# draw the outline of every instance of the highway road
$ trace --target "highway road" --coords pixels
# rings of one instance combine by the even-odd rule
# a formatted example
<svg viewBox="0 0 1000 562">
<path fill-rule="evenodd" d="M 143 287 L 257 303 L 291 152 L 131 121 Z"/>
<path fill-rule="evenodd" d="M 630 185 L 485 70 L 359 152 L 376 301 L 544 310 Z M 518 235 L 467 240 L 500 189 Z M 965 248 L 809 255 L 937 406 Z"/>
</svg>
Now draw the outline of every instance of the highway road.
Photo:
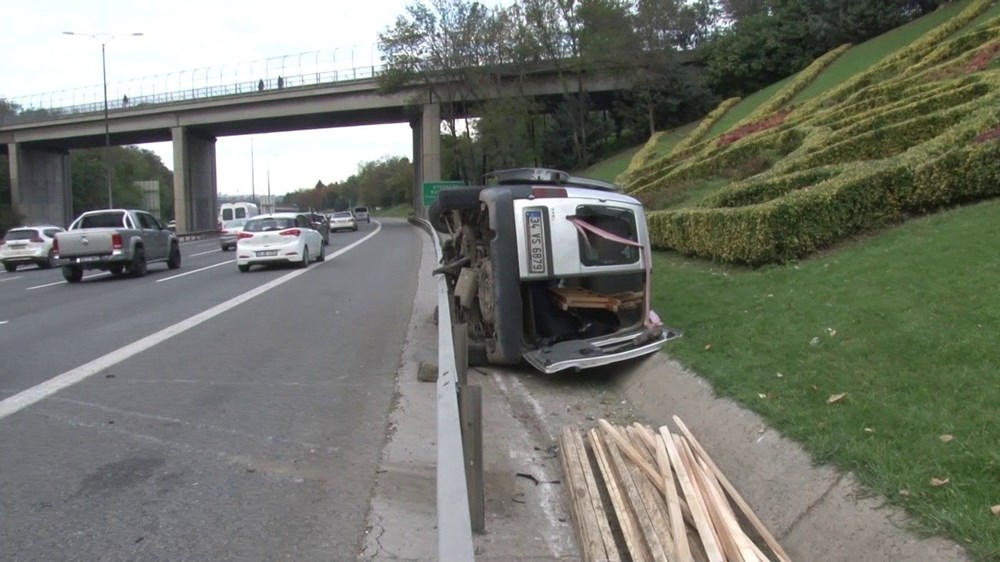
<svg viewBox="0 0 1000 562">
<path fill-rule="evenodd" d="M 354 558 L 363 544 L 366 516 L 392 409 L 395 379 L 417 282 L 423 232 L 400 220 L 362 225 L 359 233 L 332 233 L 326 261 L 304 269 L 280 268 L 238 272 L 231 252 L 221 252 L 215 239 L 183 243 L 181 270 L 153 264 L 147 277 L 132 279 L 90 272 L 81 284 L 66 284 L 59 270 L 21 269 L 0 277 L 0 560 L 36 561 L 214 560 L 321 560 Z"/>
</svg>

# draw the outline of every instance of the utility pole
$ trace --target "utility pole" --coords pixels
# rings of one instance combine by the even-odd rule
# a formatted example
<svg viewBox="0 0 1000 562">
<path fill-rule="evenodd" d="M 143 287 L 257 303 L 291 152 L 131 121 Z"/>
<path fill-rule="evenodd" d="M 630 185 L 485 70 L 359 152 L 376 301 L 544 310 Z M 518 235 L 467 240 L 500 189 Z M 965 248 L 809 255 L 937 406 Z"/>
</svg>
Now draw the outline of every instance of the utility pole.
<svg viewBox="0 0 1000 562">
<path fill-rule="evenodd" d="M 253 143 L 253 136 L 250 140 L 251 147 L 251 186 L 252 200 L 254 204 L 257 204 L 255 193 L 255 169 Z"/>
<path fill-rule="evenodd" d="M 85 33 L 69 31 L 64 31 L 63 35 L 88 36 L 100 43 L 101 47 L 102 69 L 103 93 L 104 135 L 104 147 L 103 156 L 107 190 L 108 208 L 113 208 L 113 197 L 111 171 L 110 153 L 109 111 L 107 93 L 108 86 L 107 82 L 105 45 L 113 39 L 123 35 L 116 35 L 105 33 Z M 142 32 L 136 32 L 127 35 L 132 36 L 143 36 Z"/>
</svg>

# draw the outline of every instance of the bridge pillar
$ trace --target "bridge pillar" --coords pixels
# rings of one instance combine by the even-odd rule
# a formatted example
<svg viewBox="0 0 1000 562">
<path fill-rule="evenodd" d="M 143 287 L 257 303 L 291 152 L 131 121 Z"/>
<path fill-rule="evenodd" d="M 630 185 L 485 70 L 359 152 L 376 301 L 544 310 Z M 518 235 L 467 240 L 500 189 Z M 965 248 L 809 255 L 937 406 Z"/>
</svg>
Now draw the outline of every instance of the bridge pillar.
<svg viewBox="0 0 1000 562">
<path fill-rule="evenodd" d="M 69 155 L 67 151 L 53 150 L 27 146 L 19 142 L 8 145 L 12 203 L 14 208 L 24 216 L 26 224 L 52 224 L 66 227 L 73 220 L 72 195 Z"/>
<path fill-rule="evenodd" d="M 414 195 L 413 203 L 416 216 L 427 218 L 427 211 L 423 206 L 422 193 L 423 182 L 441 180 L 441 165 L 440 104 L 427 104 L 422 107 L 421 120 L 410 125 L 413 129 Z"/>
<path fill-rule="evenodd" d="M 173 127 L 171 131 L 173 142 L 174 168 L 174 200 L 176 227 L 178 233 L 212 230 L 217 227 L 218 205 L 216 155 L 216 139 L 212 137 L 202 137 L 184 127 Z"/>
</svg>

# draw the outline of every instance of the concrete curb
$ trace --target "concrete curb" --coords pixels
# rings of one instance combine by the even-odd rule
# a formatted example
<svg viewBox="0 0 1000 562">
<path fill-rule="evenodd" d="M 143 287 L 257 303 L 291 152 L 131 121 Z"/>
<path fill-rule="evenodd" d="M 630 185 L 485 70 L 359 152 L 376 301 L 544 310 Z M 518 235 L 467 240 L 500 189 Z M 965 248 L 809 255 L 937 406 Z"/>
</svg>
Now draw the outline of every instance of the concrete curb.
<svg viewBox="0 0 1000 562">
<path fill-rule="evenodd" d="M 665 354 L 658 354 L 630 365 L 616 381 L 620 390 L 640 413 L 655 424 L 673 426 L 670 417 L 676 415 L 682 419 L 794 560 L 815 562 L 864 561 L 925 562 L 966 562 L 970 560 L 958 544 L 936 537 L 920 538 L 906 530 L 906 515 L 901 510 L 884 505 L 884 497 L 865 497 L 852 474 L 844 474 L 829 466 L 815 466 L 804 448 L 767 426 L 765 420 L 729 399 L 715 397 L 712 388 L 703 380 L 691 374 Z"/>
</svg>

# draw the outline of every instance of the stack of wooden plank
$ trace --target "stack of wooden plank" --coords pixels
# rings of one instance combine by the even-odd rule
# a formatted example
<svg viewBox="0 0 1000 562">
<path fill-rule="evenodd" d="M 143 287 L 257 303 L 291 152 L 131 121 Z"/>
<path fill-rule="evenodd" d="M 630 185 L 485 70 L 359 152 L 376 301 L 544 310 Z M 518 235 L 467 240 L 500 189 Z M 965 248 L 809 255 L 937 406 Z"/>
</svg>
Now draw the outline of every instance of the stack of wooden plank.
<svg viewBox="0 0 1000 562">
<path fill-rule="evenodd" d="M 580 551 L 584 561 L 685 562 L 790 562 L 789 557 L 679 418 L 673 417 L 680 434 L 671 433 L 666 425 L 657 430 L 636 423 L 629 426 L 614 426 L 605 420 L 598 420 L 598 427 L 586 431 L 570 426 L 564 427 L 560 441 L 560 452 Z"/>
<path fill-rule="evenodd" d="M 613 311 L 617 311 L 622 303 L 619 299 L 613 296 L 600 294 L 589 290 L 578 287 L 550 287 L 549 290 L 555 295 L 558 306 L 563 310 L 567 310 L 570 308 L 590 308 L 603 309 Z"/>
</svg>

